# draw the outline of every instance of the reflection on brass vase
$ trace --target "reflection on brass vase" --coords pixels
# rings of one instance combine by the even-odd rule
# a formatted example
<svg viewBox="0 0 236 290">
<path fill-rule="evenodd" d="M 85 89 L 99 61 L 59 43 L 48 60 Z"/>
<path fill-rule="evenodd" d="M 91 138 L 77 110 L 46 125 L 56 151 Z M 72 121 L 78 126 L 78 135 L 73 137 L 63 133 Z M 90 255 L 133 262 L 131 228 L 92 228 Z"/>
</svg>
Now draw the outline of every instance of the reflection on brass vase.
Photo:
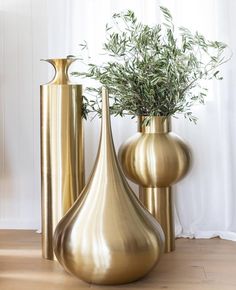
<svg viewBox="0 0 236 290">
<path fill-rule="evenodd" d="M 90 283 L 101 284 L 121 284 L 134 281 L 144 276 L 156 265 L 164 248 L 164 235 L 160 226 L 153 216 L 145 209 L 130 188 L 119 166 L 115 151 L 113 142 L 110 122 L 108 96 L 107 90 L 103 87 L 102 122 L 101 133 L 98 153 L 92 173 L 88 183 L 78 199 L 73 206 L 57 226 L 54 237 L 54 249 L 58 260 L 66 270 L 81 279 Z"/>
<path fill-rule="evenodd" d="M 174 251 L 175 245 L 174 221 L 173 219 L 171 187 L 170 186 L 178 181 L 186 175 L 190 164 L 190 151 L 186 144 L 176 135 L 170 132 L 170 118 L 156 116 L 150 118 L 149 124 L 145 125 L 143 121 L 145 117 L 138 117 L 138 132 L 132 137 L 127 140 L 121 147 L 119 151 L 119 158 L 126 176 L 132 181 L 140 185 L 140 199 L 146 207 L 160 223 L 166 236 L 165 248 L 165 252 Z"/>
<path fill-rule="evenodd" d="M 77 84 L 70 83 L 68 76 L 68 67 L 75 60 L 69 59 L 50 59 L 46 61 L 52 64 L 55 69 L 55 75 L 52 81 L 44 85 L 40 85 L 41 101 L 41 175 L 42 207 L 42 253 L 44 258 L 49 259 L 54 259 L 53 248 L 53 233 L 57 224 L 72 205 L 84 187 L 83 133 L 82 116 L 82 86 Z"/>
</svg>

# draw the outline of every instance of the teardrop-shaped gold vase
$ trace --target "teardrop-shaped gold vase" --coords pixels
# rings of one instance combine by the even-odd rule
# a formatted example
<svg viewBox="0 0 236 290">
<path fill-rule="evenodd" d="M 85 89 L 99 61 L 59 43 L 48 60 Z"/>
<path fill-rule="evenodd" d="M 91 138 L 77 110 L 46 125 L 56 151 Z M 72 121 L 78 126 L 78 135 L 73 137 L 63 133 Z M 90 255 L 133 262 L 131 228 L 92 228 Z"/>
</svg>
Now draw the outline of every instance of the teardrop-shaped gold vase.
<svg viewBox="0 0 236 290">
<path fill-rule="evenodd" d="M 89 181 L 87 185 L 73 206 L 57 226 L 54 237 L 54 249 L 58 260 L 67 271 L 81 279 L 93 284 L 121 284 L 131 282 L 143 277 L 157 264 L 164 249 L 164 234 L 159 224 L 153 217 L 143 206 L 136 197 L 129 186 L 119 166 L 116 155 L 113 142 L 110 121 L 108 95 L 107 90 L 103 87 L 102 127 L 99 148 L 95 165 Z"/>
</svg>

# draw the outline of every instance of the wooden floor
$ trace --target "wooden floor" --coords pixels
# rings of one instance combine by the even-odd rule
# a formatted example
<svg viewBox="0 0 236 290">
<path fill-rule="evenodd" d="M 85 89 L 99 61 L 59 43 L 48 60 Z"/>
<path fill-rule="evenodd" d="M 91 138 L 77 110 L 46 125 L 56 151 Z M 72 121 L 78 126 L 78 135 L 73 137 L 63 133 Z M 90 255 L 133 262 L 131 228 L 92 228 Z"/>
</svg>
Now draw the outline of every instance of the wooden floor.
<svg viewBox="0 0 236 290">
<path fill-rule="evenodd" d="M 0 230 L 0 290 L 21 290 L 25 289 L 30 290 L 70 290 L 74 289 L 79 290 L 91 288 L 108 290 L 113 289 L 165 289 L 184 290 L 188 289 L 193 290 L 197 289 L 206 290 L 210 289 L 215 290 L 236 290 L 236 243 L 219 239 L 203 240 L 198 240 L 178 239 L 176 242 L 176 251 L 169 254 L 165 254 L 156 269 L 145 278 L 137 282 L 120 286 L 99 286 L 87 284 L 73 277 L 66 273 L 57 262 L 48 261 L 41 258 L 40 243 L 40 235 L 31 231 L 20 231 Z"/>
</svg>

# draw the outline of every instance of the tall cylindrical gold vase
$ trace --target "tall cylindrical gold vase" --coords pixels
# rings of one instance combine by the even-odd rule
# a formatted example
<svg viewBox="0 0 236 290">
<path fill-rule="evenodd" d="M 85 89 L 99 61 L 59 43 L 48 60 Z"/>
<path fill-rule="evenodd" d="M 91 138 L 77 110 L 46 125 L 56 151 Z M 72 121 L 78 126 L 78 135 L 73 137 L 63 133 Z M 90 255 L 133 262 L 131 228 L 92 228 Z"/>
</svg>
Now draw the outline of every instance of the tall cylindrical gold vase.
<svg viewBox="0 0 236 290">
<path fill-rule="evenodd" d="M 41 109 L 40 113 L 41 129 L 41 181 L 42 203 L 42 254 L 44 258 L 54 260 L 53 245 L 53 234 L 56 226 L 60 220 L 70 208 L 84 187 L 84 155 L 82 113 L 82 86 L 78 84 L 73 84 L 69 81 L 68 74 L 69 65 L 75 60 L 69 59 L 49 59 L 48 62 L 52 64 L 55 69 L 55 75 L 52 81 L 46 84 L 40 86 L 40 101 Z"/>
<path fill-rule="evenodd" d="M 124 171 L 127 177 L 134 182 L 140 185 L 140 199 L 146 207 L 160 223 L 165 234 L 165 252 L 173 251 L 175 247 L 175 234 L 173 212 L 173 206 L 171 190 L 171 186 L 185 176 L 188 170 L 190 163 L 190 153 L 189 149 L 182 139 L 175 134 L 171 132 L 170 118 L 163 117 L 159 116 L 151 117 L 148 123 L 143 122 L 145 118 L 143 115 L 138 118 L 138 132 L 124 143 L 121 147 L 119 153 L 119 157 Z"/>
</svg>

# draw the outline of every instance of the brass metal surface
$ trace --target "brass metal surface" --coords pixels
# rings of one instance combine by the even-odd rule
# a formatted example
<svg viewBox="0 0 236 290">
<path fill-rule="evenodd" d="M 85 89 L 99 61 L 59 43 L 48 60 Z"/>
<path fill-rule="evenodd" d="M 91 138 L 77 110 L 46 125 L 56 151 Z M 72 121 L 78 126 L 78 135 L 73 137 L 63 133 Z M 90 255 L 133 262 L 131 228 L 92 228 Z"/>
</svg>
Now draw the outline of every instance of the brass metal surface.
<svg viewBox="0 0 236 290">
<path fill-rule="evenodd" d="M 72 61 L 67 59 L 52 59 L 47 61 L 54 65 L 55 71 L 55 75 L 52 81 L 47 84 L 40 86 L 41 118 L 41 180 L 42 202 L 42 253 L 44 258 L 49 259 L 54 259 L 53 248 L 53 233 L 57 224 L 72 205 L 84 187 L 84 180 L 83 127 L 81 114 L 82 112 L 82 85 L 70 84 L 67 74 L 68 68 Z"/>
<path fill-rule="evenodd" d="M 88 282 L 96 284 L 121 284 L 134 281 L 146 275 L 157 264 L 164 249 L 164 234 L 159 224 L 140 202 L 132 191 L 127 182 L 119 165 L 116 155 L 113 142 L 110 121 L 107 89 L 103 88 L 102 123 L 99 147 L 95 164 L 88 183 L 75 203 L 58 225 L 55 232 L 54 239 L 54 249 L 58 260 L 65 269 L 77 277 Z"/>
<path fill-rule="evenodd" d="M 129 179 L 144 188 L 139 190 L 142 191 L 141 198 L 148 210 L 153 213 L 160 223 L 166 235 L 166 246 L 165 251 L 168 252 L 174 249 L 174 232 L 173 225 L 172 208 L 170 200 L 170 191 L 169 187 L 185 176 L 190 166 L 190 153 L 189 149 L 182 139 L 170 131 L 170 118 L 156 116 L 151 118 L 148 125 L 144 125 L 143 120 L 145 117 L 141 116 L 138 120 L 138 132 L 124 143 L 119 150 L 119 158 L 124 172 Z"/>
<path fill-rule="evenodd" d="M 140 187 L 139 195 L 139 199 L 150 212 L 160 223 L 164 232 L 166 238 L 165 241 L 165 252 L 172 252 L 175 248 L 175 229 L 174 224 L 173 207 L 171 187 L 155 188 L 148 188 Z"/>
<path fill-rule="evenodd" d="M 128 178 L 144 187 L 167 187 L 179 181 L 188 171 L 190 159 L 189 150 L 186 144 L 175 134 L 169 131 L 169 126 L 170 120 L 162 117 L 152 117 L 149 126 L 141 125 L 142 118 L 139 119 L 138 126 L 139 132 L 127 140 L 120 148 L 119 155 L 123 169 Z"/>
</svg>

